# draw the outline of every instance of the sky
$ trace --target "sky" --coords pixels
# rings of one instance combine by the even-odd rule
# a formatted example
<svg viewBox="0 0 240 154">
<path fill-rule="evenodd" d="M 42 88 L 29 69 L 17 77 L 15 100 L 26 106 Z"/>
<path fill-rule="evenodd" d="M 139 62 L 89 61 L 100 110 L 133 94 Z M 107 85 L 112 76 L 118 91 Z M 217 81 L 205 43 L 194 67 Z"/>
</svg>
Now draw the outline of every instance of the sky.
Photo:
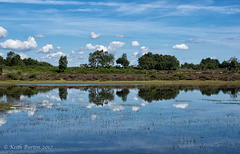
<svg viewBox="0 0 240 154">
<path fill-rule="evenodd" d="M 76 0 L 0 0 L 0 55 L 5 58 L 10 50 L 18 54 L 23 58 L 27 58 L 31 57 L 40 61 L 45 61 L 57 66 L 60 56 L 66 55 L 68 59 L 68 66 L 78 66 L 82 64 L 88 63 L 89 54 L 97 50 L 103 50 L 113 54 L 116 59 L 126 52 L 131 65 L 137 65 L 137 59 L 146 53 L 151 52 L 155 54 L 166 54 L 176 56 L 182 65 L 185 62 L 199 64 L 201 59 L 209 57 L 220 61 L 227 60 L 233 57 L 240 59 L 240 0 L 150 0 L 117 0 L 113 1 L 107 0 L 84 0 L 80 1 Z"/>
</svg>

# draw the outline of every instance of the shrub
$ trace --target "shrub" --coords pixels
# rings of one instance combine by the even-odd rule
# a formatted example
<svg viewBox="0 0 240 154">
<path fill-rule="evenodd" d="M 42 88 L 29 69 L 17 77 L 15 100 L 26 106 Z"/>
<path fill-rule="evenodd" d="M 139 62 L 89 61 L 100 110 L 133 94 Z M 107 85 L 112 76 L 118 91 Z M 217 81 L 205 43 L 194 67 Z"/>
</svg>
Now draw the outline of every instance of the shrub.
<svg viewBox="0 0 240 154">
<path fill-rule="evenodd" d="M 8 72 L 7 77 L 13 80 L 19 80 L 19 75 L 16 73 L 9 73 Z"/>
<path fill-rule="evenodd" d="M 36 73 L 31 73 L 33 74 L 30 74 L 29 78 L 32 79 L 36 79 L 37 75 Z"/>
<path fill-rule="evenodd" d="M 177 73 L 172 76 L 176 77 L 180 79 L 184 79 L 185 77 L 185 75 L 181 73 Z"/>
</svg>

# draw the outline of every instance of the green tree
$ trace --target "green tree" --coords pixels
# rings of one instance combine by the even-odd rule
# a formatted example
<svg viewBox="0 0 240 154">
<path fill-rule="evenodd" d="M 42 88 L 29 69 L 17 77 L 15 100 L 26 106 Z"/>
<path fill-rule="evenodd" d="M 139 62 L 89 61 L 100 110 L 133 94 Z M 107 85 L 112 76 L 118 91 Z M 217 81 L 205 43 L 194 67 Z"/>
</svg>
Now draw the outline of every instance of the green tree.
<svg viewBox="0 0 240 154">
<path fill-rule="evenodd" d="M 25 65 L 20 56 L 20 55 L 13 53 L 15 52 L 10 51 L 7 55 L 6 61 L 6 65 L 9 66 L 24 66 Z"/>
<path fill-rule="evenodd" d="M 113 65 L 114 63 L 114 58 L 113 54 L 108 53 L 107 51 L 105 52 L 102 50 L 98 50 L 93 53 L 90 53 L 89 56 L 89 65 L 92 67 L 98 67 L 100 66 L 105 67 L 109 67 Z"/>
<path fill-rule="evenodd" d="M 238 70 L 239 69 L 239 65 L 238 61 L 236 57 L 233 57 L 230 59 L 231 63 L 230 64 L 231 70 Z"/>
<path fill-rule="evenodd" d="M 207 58 L 206 59 L 202 59 L 200 63 L 201 64 L 203 65 L 203 69 L 206 69 L 204 70 L 209 69 L 218 69 L 220 65 L 220 63 L 217 59 Z"/>
<path fill-rule="evenodd" d="M 60 72 L 64 72 L 67 68 L 68 61 L 67 60 L 67 56 L 61 56 L 59 60 L 59 70 Z"/>
<path fill-rule="evenodd" d="M 142 69 L 148 69 L 165 70 L 175 70 L 179 68 L 179 62 L 175 56 L 167 55 L 151 54 L 153 53 L 149 52 L 138 59 L 139 67 Z"/>
<path fill-rule="evenodd" d="M 127 54 L 125 53 L 123 53 L 122 57 L 118 58 L 116 61 L 117 64 L 121 64 L 125 69 L 129 64 L 129 61 L 127 59 Z"/>
<path fill-rule="evenodd" d="M 0 57 L 0 65 L 5 65 L 5 61 L 3 57 L 1 55 Z"/>
</svg>

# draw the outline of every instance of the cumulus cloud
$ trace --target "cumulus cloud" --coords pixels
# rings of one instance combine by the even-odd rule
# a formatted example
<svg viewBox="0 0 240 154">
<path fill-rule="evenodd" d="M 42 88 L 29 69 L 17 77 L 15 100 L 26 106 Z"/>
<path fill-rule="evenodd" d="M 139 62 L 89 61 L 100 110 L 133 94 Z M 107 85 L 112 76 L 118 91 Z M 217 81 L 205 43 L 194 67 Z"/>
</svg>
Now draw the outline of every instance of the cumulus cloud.
<svg viewBox="0 0 240 154">
<path fill-rule="evenodd" d="M 184 50 L 188 50 L 190 48 L 188 46 L 184 44 L 179 44 L 181 45 L 176 45 L 172 47 L 173 49 Z"/>
<path fill-rule="evenodd" d="M 131 45 L 134 46 L 140 46 L 139 42 L 137 41 L 132 41 Z"/>
<path fill-rule="evenodd" d="M 189 104 L 187 103 L 177 103 L 172 105 L 175 106 L 173 107 L 184 109 L 187 107 L 188 107 Z"/>
<path fill-rule="evenodd" d="M 97 46 L 96 44 L 95 46 L 90 43 L 88 45 L 87 43 L 85 49 L 90 50 L 94 50 L 98 47 Z"/>
<path fill-rule="evenodd" d="M 33 37 L 40 38 L 46 38 L 47 36 L 40 34 L 38 34 Z"/>
<path fill-rule="evenodd" d="M 91 43 L 87 44 L 86 44 L 85 48 L 82 48 L 83 51 L 83 49 L 88 50 L 101 50 L 110 52 L 114 52 L 119 50 L 119 49 L 125 45 L 125 43 L 123 42 L 117 41 L 114 41 L 110 42 L 110 43 L 108 47 L 101 45 L 92 45 Z"/>
<path fill-rule="evenodd" d="M 61 56 L 65 56 L 65 54 L 61 52 L 57 52 L 55 53 L 48 54 L 45 56 L 41 58 L 44 59 L 57 59 L 58 60 Z"/>
<path fill-rule="evenodd" d="M 3 56 L 4 54 L 5 53 L 0 53 L 0 56 Z"/>
<path fill-rule="evenodd" d="M 29 36 L 27 41 L 21 42 L 23 41 L 17 40 L 15 40 L 9 39 L 4 42 L 0 43 L 0 48 L 7 50 L 22 51 L 27 51 L 35 49 L 37 46 L 37 44 L 34 38 L 34 37 Z"/>
<path fill-rule="evenodd" d="M 138 58 L 149 52 L 149 51 L 148 47 L 144 46 L 141 47 L 139 52 L 135 52 L 131 55 L 134 57 L 137 57 Z"/>
<path fill-rule="evenodd" d="M 61 50 L 63 48 L 59 46 L 56 47 L 57 50 Z"/>
<path fill-rule="evenodd" d="M 5 38 L 6 37 L 8 33 L 7 30 L 2 27 L 0 27 L 0 39 L 3 38 Z"/>
<path fill-rule="evenodd" d="M 24 59 L 29 57 L 24 53 L 17 53 L 20 55 L 21 59 Z"/>
<path fill-rule="evenodd" d="M 52 50 L 54 49 L 52 44 L 46 44 L 46 45 L 42 47 L 42 48 L 37 51 L 40 53 L 48 53 Z"/>
<path fill-rule="evenodd" d="M 108 51 L 110 52 L 114 52 L 118 50 L 126 44 L 124 42 L 116 41 L 112 41 L 108 47 L 107 48 Z"/>
<path fill-rule="evenodd" d="M 102 35 L 100 34 L 96 34 L 95 32 L 91 32 L 90 38 L 92 39 L 96 39 L 100 37 Z"/>
</svg>

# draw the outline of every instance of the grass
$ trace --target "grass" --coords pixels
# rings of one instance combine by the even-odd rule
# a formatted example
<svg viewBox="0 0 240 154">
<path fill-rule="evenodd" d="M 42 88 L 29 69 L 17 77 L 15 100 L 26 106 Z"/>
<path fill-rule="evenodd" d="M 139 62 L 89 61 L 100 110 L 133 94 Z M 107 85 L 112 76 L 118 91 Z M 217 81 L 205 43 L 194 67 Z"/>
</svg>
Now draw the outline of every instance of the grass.
<svg viewBox="0 0 240 154">
<path fill-rule="evenodd" d="M 26 84 L 145 84 L 164 85 L 211 85 L 215 86 L 222 85 L 229 85 L 240 86 L 240 81 L 216 81 L 208 80 L 204 81 L 198 80 L 173 80 L 175 81 L 167 80 L 160 80 L 142 81 L 98 81 L 100 80 L 92 81 L 80 81 L 82 80 L 76 81 L 57 80 L 35 80 L 31 81 L 13 80 L 7 80 L 3 81 L 0 81 L 0 85 L 7 85 Z"/>
</svg>

